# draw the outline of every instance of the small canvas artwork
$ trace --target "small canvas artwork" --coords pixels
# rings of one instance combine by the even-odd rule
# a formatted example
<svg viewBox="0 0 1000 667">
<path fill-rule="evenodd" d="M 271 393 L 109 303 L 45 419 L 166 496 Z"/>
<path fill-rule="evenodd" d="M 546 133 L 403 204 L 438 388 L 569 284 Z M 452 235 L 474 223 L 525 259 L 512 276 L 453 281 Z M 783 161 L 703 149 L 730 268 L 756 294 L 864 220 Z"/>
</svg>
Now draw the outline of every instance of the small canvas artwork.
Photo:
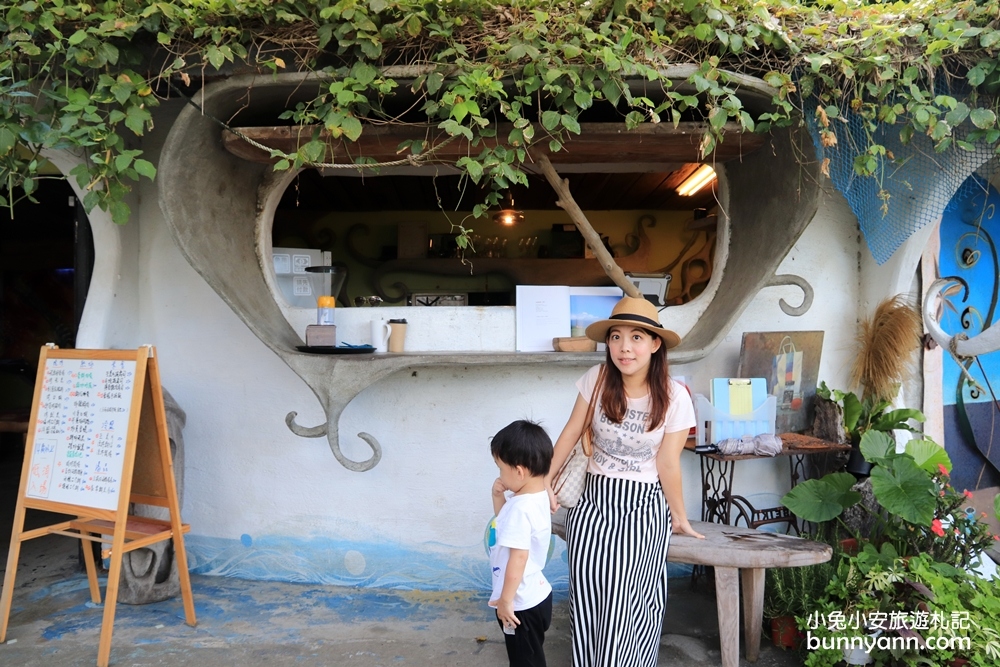
<svg viewBox="0 0 1000 667">
<path fill-rule="evenodd" d="M 743 333 L 738 376 L 742 378 L 764 377 L 767 381 L 767 392 L 777 398 L 775 433 L 801 432 L 807 429 L 811 424 L 824 335 L 823 331 L 799 331 L 795 332 L 747 332 Z"/>
<path fill-rule="evenodd" d="M 596 321 L 609 318 L 612 310 L 617 302 L 622 298 L 622 289 L 615 287 L 570 287 L 571 336 L 584 336 L 586 327 Z"/>
</svg>

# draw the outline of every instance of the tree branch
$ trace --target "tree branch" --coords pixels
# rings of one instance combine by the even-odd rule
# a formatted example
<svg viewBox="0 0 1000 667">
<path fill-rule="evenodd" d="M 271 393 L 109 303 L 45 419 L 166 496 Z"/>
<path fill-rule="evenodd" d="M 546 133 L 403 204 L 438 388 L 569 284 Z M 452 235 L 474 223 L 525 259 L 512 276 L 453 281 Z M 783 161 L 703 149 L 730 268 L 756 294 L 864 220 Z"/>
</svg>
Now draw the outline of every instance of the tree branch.
<svg viewBox="0 0 1000 667">
<path fill-rule="evenodd" d="M 627 296 L 641 298 L 642 294 L 635 285 L 628 280 L 604 245 L 601 239 L 575 201 L 569 189 L 569 180 L 561 179 L 546 155 L 541 155 L 536 157 L 544 175 L 559 197 L 555 203 L 568 213 L 571 219 L 584 238 L 607 275 L 622 289 Z"/>
</svg>

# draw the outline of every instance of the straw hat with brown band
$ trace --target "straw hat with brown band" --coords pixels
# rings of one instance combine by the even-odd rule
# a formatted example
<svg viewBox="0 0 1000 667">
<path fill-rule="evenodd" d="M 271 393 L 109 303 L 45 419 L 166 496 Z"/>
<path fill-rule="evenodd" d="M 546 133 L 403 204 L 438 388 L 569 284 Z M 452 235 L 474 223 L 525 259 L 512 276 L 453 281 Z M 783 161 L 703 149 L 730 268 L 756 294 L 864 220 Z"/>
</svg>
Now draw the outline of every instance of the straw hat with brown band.
<svg viewBox="0 0 1000 667">
<path fill-rule="evenodd" d="M 653 304 L 644 298 L 625 297 L 621 299 L 615 306 L 609 319 L 599 320 L 589 325 L 586 329 L 586 336 L 592 340 L 605 343 L 609 329 L 616 326 L 632 326 L 641 328 L 659 337 L 667 349 L 677 346 L 681 341 L 680 336 L 674 332 L 663 327 L 659 320 L 659 312 Z"/>
</svg>

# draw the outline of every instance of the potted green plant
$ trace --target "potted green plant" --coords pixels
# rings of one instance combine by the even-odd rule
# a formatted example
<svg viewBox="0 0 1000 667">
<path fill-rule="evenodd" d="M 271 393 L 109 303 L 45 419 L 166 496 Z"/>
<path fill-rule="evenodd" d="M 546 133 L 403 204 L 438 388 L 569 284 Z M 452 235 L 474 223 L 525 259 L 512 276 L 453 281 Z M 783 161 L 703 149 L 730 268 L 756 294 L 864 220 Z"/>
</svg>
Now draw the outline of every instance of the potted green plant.
<svg viewBox="0 0 1000 667">
<path fill-rule="evenodd" d="M 938 560 L 967 568 L 993 541 L 987 526 L 962 508 L 969 496 L 954 489 L 948 481 L 951 462 L 945 450 L 931 440 L 911 440 L 902 454 L 895 451 L 895 442 L 885 433 L 870 429 L 861 438 L 859 449 L 872 467 L 870 480 L 872 492 L 878 505 L 875 509 L 859 504 L 875 518 L 869 535 L 856 535 L 841 517 L 845 510 L 858 504 L 861 496 L 854 488 L 853 475 L 839 472 L 798 484 L 781 499 L 781 503 L 799 518 L 814 525 L 814 537 L 831 542 L 845 535 L 855 538 L 865 538 L 879 543 L 888 542 L 903 556 L 928 553 Z"/>
<path fill-rule="evenodd" d="M 817 391 L 817 396 L 834 404 L 839 408 L 842 418 L 844 431 L 852 447 L 846 467 L 847 471 L 859 478 L 870 474 L 872 464 L 867 461 L 860 450 L 861 437 L 868 431 L 876 431 L 888 434 L 895 430 L 917 431 L 908 423 L 910 419 L 921 423 L 926 419 L 921 411 L 908 408 L 890 410 L 891 402 L 883 399 L 877 399 L 870 395 L 862 400 L 855 393 L 830 388 L 822 381 Z"/>
<path fill-rule="evenodd" d="M 930 553 L 919 553 L 908 559 L 895 569 L 892 576 L 886 576 L 885 559 L 872 558 L 868 552 L 868 561 L 864 564 L 864 557 L 859 557 L 856 564 L 859 571 L 866 568 L 865 581 L 878 584 L 888 611 L 902 612 L 914 620 L 923 615 L 923 622 L 915 621 L 913 627 L 897 630 L 900 635 L 920 638 L 917 646 L 899 650 L 876 649 L 871 654 L 877 664 L 906 665 L 991 667 L 1000 661 L 1000 580 L 979 578 L 962 568 L 937 561 Z M 933 651 L 924 643 L 934 637 Z"/>
<path fill-rule="evenodd" d="M 801 640 L 802 635 L 799 629 L 799 621 L 813 611 L 813 601 L 822 596 L 833 567 L 828 562 L 803 567 L 771 568 L 766 571 L 764 617 L 769 621 L 772 643 L 782 648 L 795 648 Z"/>
<path fill-rule="evenodd" d="M 890 542 L 876 548 L 872 543 L 868 543 L 855 555 L 841 554 L 838 564 L 823 594 L 816 604 L 829 612 L 830 617 L 835 612 L 844 620 L 839 626 L 826 628 L 831 636 L 876 638 L 883 634 L 899 635 L 905 637 L 915 637 L 912 629 L 887 622 L 888 616 L 906 614 L 924 604 L 933 595 L 928 588 L 907 576 L 908 561 L 901 557 Z M 824 646 L 815 659 L 806 661 L 807 665 L 828 664 L 842 659 L 849 664 L 867 664 L 874 661 L 876 665 L 901 664 L 888 651 L 854 644 L 851 648 Z"/>
<path fill-rule="evenodd" d="M 885 433 L 870 429 L 861 438 L 859 449 L 872 466 L 870 481 L 877 508 L 864 508 L 875 516 L 875 529 L 856 554 L 842 553 L 823 593 L 811 604 L 815 608 L 868 619 L 874 615 L 937 613 L 943 627 L 894 627 L 886 630 L 922 642 L 931 636 L 954 636 L 955 629 L 942 622 L 963 614 L 970 620 L 962 630 L 972 641 L 956 650 L 927 651 L 913 648 L 902 650 L 873 649 L 870 656 L 846 655 L 822 646 L 805 660 L 808 667 L 834 664 L 840 660 L 874 660 L 875 664 L 986 667 L 1000 661 L 1000 580 L 983 581 L 967 572 L 997 538 L 979 517 L 965 510 L 970 494 L 956 490 L 950 483 L 951 462 L 944 449 L 927 439 L 909 441 L 905 452 L 896 453 L 895 442 Z M 799 484 L 782 499 L 782 504 L 797 516 L 814 524 L 817 535 L 837 535 L 850 530 L 840 517 L 845 510 L 858 504 L 859 494 L 853 490 L 850 473 L 835 473 Z M 860 622 L 851 635 L 873 630 Z"/>
<path fill-rule="evenodd" d="M 815 643 L 804 662 L 806 667 L 831 667 L 845 663 L 922 667 L 992 667 L 1000 661 L 1000 579 L 979 579 L 961 568 L 938 562 L 929 554 L 923 553 L 907 558 L 900 557 L 889 542 L 878 548 L 869 543 L 856 555 L 842 554 L 825 590 L 814 602 L 816 624 L 808 626 Z M 875 646 L 870 650 L 841 648 L 834 643 L 838 639 L 866 635 L 896 635 L 912 640 L 904 647 L 888 648 Z M 835 614 L 846 621 L 836 625 L 828 621 Z M 962 639 L 951 646 L 937 642 L 941 640 Z M 894 614 L 904 622 L 894 625 L 890 619 Z M 934 637 L 934 650 L 926 642 Z"/>
</svg>

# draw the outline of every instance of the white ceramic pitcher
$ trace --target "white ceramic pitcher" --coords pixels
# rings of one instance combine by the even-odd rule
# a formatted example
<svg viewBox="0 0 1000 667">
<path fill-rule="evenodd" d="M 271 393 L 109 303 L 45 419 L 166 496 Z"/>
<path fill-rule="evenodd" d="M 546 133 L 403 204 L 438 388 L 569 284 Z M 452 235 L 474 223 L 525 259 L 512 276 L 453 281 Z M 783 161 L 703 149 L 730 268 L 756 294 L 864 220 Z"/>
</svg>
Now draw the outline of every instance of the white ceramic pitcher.
<svg viewBox="0 0 1000 667">
<path fill-rule="evenodd" d="M 372 319 L 370 325 L 371 344 L 375 349 L 375 353 L 382 353 L 387 352 L 388 346 L 388 341 L 391 331 L 389 324 L 384 319 Z"/>
</svg>

